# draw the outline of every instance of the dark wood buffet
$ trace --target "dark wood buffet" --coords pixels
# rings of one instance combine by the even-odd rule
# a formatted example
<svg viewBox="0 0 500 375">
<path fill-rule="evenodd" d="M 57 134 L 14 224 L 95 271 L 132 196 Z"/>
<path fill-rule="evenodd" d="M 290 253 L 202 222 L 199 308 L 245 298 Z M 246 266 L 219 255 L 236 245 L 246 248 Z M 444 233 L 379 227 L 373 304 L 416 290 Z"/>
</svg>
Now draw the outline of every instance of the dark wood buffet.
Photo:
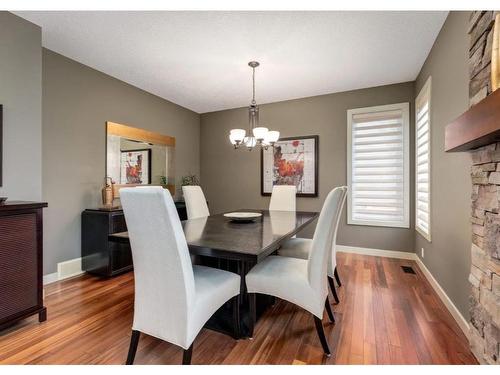
<svg viewBox="0 0 500 375">
<path fill-rule="evenodd" d="M 105 277 L 111 277 L 132 270 L 133 266 L 130 245 L 109 241 L 108 236 L 115 233 L 127 231 L 124 214 L 121 208 L 111 210 L 95 209 L 88 209 L 82 212 L 81 248 L 82 264 L 82 270 L 94 275 Z M 184 202 L 175 202 L 178 213 L 181 220 L 187 220 L 186 208 Z"/>
<path fill-rule="evenodd" d="M 0 330 L 14 323 L 31 315 L 38 314 L 40 323 L 46 320 L 46 309 L 43 304 L 43 217 L 42 210 L 48 203 L 38 202 L 8 201 L 0 206 Z"/>
</svg>

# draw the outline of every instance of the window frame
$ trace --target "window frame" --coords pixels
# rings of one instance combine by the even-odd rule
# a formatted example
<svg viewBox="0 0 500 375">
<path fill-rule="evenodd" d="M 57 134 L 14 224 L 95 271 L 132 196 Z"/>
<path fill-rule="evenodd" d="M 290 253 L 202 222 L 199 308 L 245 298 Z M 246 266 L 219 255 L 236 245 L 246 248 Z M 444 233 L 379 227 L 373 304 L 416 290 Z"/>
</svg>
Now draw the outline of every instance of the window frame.
<svg viewBox="0 0 500 375">
<path fill-rule="evenodd" d="M 432 162 L 432 105 L 431 101 L 432 97 L 432 78 L 430 75 L 421 89 L 415 100 L 415 156 L 415 203 L 415 230 L 429 242 L 432 242 Z M 417 124 L 418 108 L 425 99 L 428 103 L 428 124 L 429 130 L 428 153 L 428 179 L 429 177 L 428 186 L 428 200 L 429 214 L 428 225 L 429 231 L 427 234 L 424 229 L 418 226 L 418 179 L 418 159 L 417 155 L 418 151 L 418 128 Z"/>
<path fill-rule="evenodd" d="M 410 102 L 403 102 L 392 104 L 351 109 L 347 110 L 347 175 L 348 195 L 347 224 L 352 225 L 373 226 L 380 227 L 403 228 L 410 229 L 410 135 Z M 382 112 L 387 111 L 393 111 L 396 110 L 401 110 L 402 114 L 403 148 L 403 190 L 404 218 L 400 223 L 395 222 L 363 220 L 356 220 L 352 218 L 352 134 L 353 116 L 357 114 Z"/>
</svg>

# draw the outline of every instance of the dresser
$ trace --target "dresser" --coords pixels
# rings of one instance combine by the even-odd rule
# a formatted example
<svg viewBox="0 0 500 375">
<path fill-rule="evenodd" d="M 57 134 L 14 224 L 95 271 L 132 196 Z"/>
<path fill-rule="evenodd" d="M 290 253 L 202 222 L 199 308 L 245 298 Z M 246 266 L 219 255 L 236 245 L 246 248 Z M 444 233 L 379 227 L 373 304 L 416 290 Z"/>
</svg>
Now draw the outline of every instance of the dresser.
<svg viewBox="0 0 500 375">
<path fill-rule="evenodd" d="M 133 268 L 131 250 L 129 244 L 118 243 L 109 241 L 108 237 L 110 234 L 127 231 L 124 214 L 121 208 L 109 210 L 97 209 L 87 209 L 82 212 L 81 245 L 82 270 L 95 275 L 105 277 L 111 277 L 129 271 Z M 187 220 L 186 208 L 184 202 L 175 202 L 178 214 L 181 220 Z"/>
<path fill-rule="evenodd" d="M 16 201 L 8 201 L 0 206 L 0 330 L 14 323 L 31 315 L 38 314 L 39 322 L 46 321 L 46 309 L 43 305 L 43 218 L 42 210 L 48 203 Z"/>
</svg>

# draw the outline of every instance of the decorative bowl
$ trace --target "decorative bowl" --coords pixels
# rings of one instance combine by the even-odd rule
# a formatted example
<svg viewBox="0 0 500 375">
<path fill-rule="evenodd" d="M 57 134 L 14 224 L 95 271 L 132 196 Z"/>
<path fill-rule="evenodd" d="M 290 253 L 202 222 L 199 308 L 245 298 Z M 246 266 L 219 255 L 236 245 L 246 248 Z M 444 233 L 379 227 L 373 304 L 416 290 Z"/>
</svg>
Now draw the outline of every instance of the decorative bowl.
<svg viewBox="0 0 500 375">
<path fill-rule="evenodd" d="M 229 212 L 231 213 L 226 213 L 225 212 L 224 217 L 228 218 L 233 221 L 238 222 L 252 222 L 261 217 L 263 213 L 249 212 Z"/>
</svg>

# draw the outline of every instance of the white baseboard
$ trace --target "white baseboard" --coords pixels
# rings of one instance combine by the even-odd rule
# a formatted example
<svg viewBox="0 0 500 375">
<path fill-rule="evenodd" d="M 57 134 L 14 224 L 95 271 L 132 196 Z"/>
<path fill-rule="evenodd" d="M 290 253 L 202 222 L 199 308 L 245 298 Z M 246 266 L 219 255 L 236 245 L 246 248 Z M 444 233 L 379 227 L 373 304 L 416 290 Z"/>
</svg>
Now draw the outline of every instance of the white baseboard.
<svg viewBox="0 0 500 375">
<path fill-rule="evenodd" d="M 76 258 L 67 261 L 61 262 L 57 264 L 57 272 L 49 274 L 43 276 L 43 284 L 45 285 L 72 277 L 77 276 L 83 273 L 81 266 L 81 258 Z"/>
<path fill-rule="evenodd" d="M 391 258 L 402 259 L 415 260 L 415 253 L 405 252 L 401 251 L 385 250 L 369 248 L 357 247 L 341 245 L 337 245 L 335 249 L 339 252 L 352 253 L 366 255 L 386 257 Z"/>
<path fill-rule="evenodd" d="M 419 257 L 414 253 L 416 263 L 431 285 L 434 290 L 438 295 L 463 332 L 468 339 L 469 336 L 469 323 L 460 312 L 454 304 L 428 269 Z"/>
<path fill-rule="evenodd" d="M 54 273 L 48 274 L 43 276 L 43 284 L 46 285 L 52 283 L 56 281 L 58 281 L 58 273 L 56 272 Z"/>
<path fill-rule="evenodd" d="M 82 261 L 80 256 L 79 258 L 77 258 L 62 262 L 58 263 L 57 267 L 58 273 L 58 279 L 60 280 L 64 279 L 78 275 L 82 273 Z"/>
<path fill-rule="evenodd" d="M 337 252 L 352 253 L 366 255 L 385 257 L 400 259 L 414 260 L 432 287 L 467 338 L 469 337 L 469 323 L 463 316 L 428 269 L 418 256 L 414 253 L 398 251 L 386 250 L 367 248 L 337 245 Z"/>
</svg>

